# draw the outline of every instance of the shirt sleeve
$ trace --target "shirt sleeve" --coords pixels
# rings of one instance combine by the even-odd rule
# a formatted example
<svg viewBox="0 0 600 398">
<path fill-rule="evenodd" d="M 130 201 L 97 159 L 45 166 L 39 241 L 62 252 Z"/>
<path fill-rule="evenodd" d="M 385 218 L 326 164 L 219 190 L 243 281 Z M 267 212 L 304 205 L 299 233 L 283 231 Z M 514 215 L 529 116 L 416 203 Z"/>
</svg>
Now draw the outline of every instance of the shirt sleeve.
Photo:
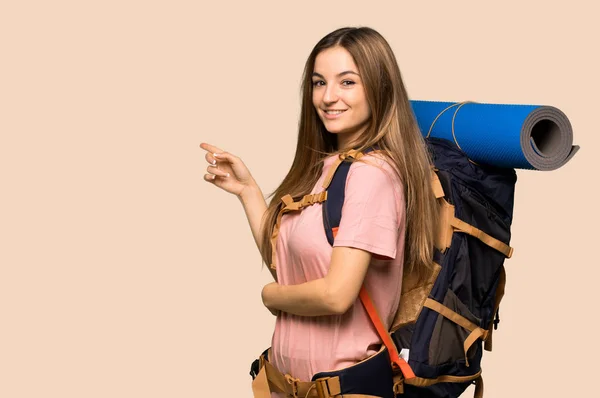
<svg viewBox="0 0 600 398">
<path fill-rule="evenodd" d="M 401 182 L 395 175 L 391 166 L 381 159 L 376 161 L 367 163 L 357 162 L 351 165 L 347 178 L 340 225 L 333 246 L 342 246 L 358 248 L 371 252 L 375 258 L 386 259 L 395 259 L 400 233 L 399 229 L 404 217 L 404 206 Z"/>
</svg>

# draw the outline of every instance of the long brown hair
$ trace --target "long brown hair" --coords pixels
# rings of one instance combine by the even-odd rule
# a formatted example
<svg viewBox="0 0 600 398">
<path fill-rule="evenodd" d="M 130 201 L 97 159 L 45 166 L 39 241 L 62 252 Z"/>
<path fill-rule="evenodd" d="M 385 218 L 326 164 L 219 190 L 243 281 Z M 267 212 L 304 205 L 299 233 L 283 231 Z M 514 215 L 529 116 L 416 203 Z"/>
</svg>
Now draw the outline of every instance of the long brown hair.
<svg viewBox="0 0 600 398">
<path fill-rule="evenodd" d="M 362 78 L 372 115 L 369 125 L 354 144 L 354 149 L 362 150 L 373 145 L 378 145 L 380 152 L 385 155 L 402 180 L 406 199 L 405 272 L 414 273 L 420 278 L 427 276 L 431 270 L 438 217 L 438 206 L 431 188 L 431 161 L 421 132 L 416 122 L 394 53 L 385 39 L 376 31 L 367 27 L 346 27 L 334 31 L 322 38 L 313 49 L 305 64 L 302 82 L 302 101 L 296 152 L 290 170 L 279 186 L 269 197 L 273 197 L 264 216 L 262 225 L 261 254 L 264 262 L 269 266 L 272 261 L 271 238 L 281 202 L 280 198 L 289 194 L 297 200 L 311 191 L 321 175 L 323 160 L 329 155 L 340 153 L 335 135 L 327 131 L 314 108 L 312 100 L 312 76 L 317 55 L 323 50 L 337 46 L 345 48 L 352 56 Z"/>
</svg>

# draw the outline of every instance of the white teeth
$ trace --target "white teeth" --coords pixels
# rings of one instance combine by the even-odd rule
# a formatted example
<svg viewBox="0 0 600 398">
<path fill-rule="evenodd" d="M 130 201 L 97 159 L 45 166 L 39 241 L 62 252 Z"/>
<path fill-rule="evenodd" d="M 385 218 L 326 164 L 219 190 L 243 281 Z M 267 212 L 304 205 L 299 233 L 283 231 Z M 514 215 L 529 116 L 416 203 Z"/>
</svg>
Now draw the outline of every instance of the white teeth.
<svg viewBox="0 0 600 398">
<path fill-rule="evenodd" d="M 324 111 L 328 114 L 339 114 L 345 112 L 345 110 L 341 111 Z"/>
</svg>

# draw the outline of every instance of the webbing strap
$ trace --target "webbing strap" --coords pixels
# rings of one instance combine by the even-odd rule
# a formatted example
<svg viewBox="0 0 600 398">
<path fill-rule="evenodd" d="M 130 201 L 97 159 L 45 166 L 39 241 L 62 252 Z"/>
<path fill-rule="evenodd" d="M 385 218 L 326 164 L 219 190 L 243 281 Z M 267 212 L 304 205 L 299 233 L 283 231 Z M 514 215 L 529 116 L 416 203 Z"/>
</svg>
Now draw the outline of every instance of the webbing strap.
<svg viewBox="0 0 600 398">
<path fill-rule="evenodd" d="M 434 300 L 427 298 L 424 305 L 429 308 L 439 313 L 450 320 L 458 324 L 469 331 L 473 331 L 479 327 L 467 319 L 440 303 Z"/>
<path fill-rule="evenodd" d="M 481 328 L 476 328 L 478 329 L 473 330 L 465 340 L 463 344 L 464 349 L 466 366 L 469 367 L 469 363 L 467 354 L 469 349 L 476 340 L 483 337 L 483 336 L 487 335 L 487 330 L 485 330 Z"/>
<path fill-rule="evenodd" d="M 454 206 L 450 206 L 446 203 L 447 207 L 445 208 L 446 212 L 443 216 L 447 218 L 448 222 L 459 232 L 464 232 L 479 239 L 486 244 L 504 254 L 507 258 L 511 258 L 513 252 L 513 248 L 501 241 L 495 238 L 475 227 L 454 216 Z M 432 189 L 437 199 L 444 197 L 445 195 L 442 185 L 436 172 L 436 168 L 432 166 Z M 452 209 L 452 211 L 448 213 L 447 209 Z M 447 242 L 441 242 L 447 244 Z"/>
<path fill-rule="evenodd" d="M 463 232 L 468 234 L 477 238 L 489 246 L 499 251 L 504 254 L 507 258 L 511 257 L 513 252 L 513 248 L 509 246 L 497 239 L 491 236 L 479 229 L 455 217 L 451 217 L 450 222 L 451 225 L 456 228 L 458 232 Z"/>
<path fill-rule="evenodd" d="M 436 198 L 440 198 L 445 196 L 445 194 L 443 188 L 439 179 L 439 177 L 435 171 L 436 170 L 432 168 L 432 189 L 434 193 Z"/>
<path fill-rule="evenodd" d="M 305 207 L 327 200 L 327 191 L 322 191 L 318 193 L 304 195 L 302 199 L 298 201 L 294 201 L 291 195 L 287 194 L 281 198 L 283 205 L 278 214 L 271 238 L 272 256 L 270 268 L 275 270 L 276 266 L 276 243 L 279 232 L 281 220 L 282 216 L 287 212 L 301 210 Z"/>
<path fill-rule="evenodd" d="M 397 351 L 394 343 L 391 339 L 390 335 L 385 328 L 377 311 L 364 285 L 361 288 L 359 295 L 362 302 L 365 307 L 370 318 L 388 351 L 392 364 L 395 364 L 401 371 L 405 379 L 408 379 L 416 377 L 413 371 L 407 362 L 402 358 L 400 358 Z"/>
<path fill-rule="evenodd" d="M 416 387 L 427 387 L 439 383 L 461 383 L 470 381 L 474 381 L 475 385 L 474 398 L 483 398 L 484 387 L 483 383 L 483 379 L 481 375 L 481 370 L 472 376 L 461 376 L 443 375 L 436 378 L 432 379 L 417 377 L 413 379 L 406 381 L 406 384 L 412 385 Z"/>
<path fill-rule="evenodd" d="M 287 393 L 288 389 L 291 392 L 291 388 L 287 382 L 284 375 L 280 373 L 277 369 L 262 357 L 261 358 L 261 367 L 259 372 L 255 379 L 253 380 L 252 385 L 253 394 L 254 398 L 271 398 L 271 387 L 274 387 L 274 391 L 279 392 Z"/>
<path fill-rule="evenodd" d="M 437 312 L 443 316 L 471 332 L 465 341 L 463 345 L 465 356 L 466 366 L 469 366 L 467 355 L 468 351 L 471 346 L 477 339 L 481 338 L 486 339 L 488 331 L 481 328 L 462 316 L 437 301 L 427 298 L 424 305 L 425 306 Z"/>
<path fill-rule="evenodd" d="M 342 162 L 348 157 L 358 159 L 365 155 L 357 150 L 350 150 L 339 155 L 330 167 L 329 171 L 322 185 L 322 189 L 327 189 L 329 186 L 337 169 Z"/>
<path fill-rule="evenodd" d="M 340 380 L 339 376 L 322 378 L 315 381 L 301 381 L 287 374 L 283 374 L 276 368 L 261 356 L 261 367 L 258 374 L 252 383 L 253 398 L 271 398 L 271 391 L 283 393 L 288 397 L 301 398 L 379 398 L 373 395 L 357 394 L 342 394 Z"/>
</svg>

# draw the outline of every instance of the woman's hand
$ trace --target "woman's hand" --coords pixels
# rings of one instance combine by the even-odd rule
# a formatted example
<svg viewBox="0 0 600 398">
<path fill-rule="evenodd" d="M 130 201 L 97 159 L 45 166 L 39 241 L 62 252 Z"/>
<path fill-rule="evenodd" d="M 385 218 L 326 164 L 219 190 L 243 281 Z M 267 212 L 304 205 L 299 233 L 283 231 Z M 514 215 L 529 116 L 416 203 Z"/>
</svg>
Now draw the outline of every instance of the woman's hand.
<svg viewBox="0 0 600 398">
<path fill-rule="evenodd" d="M 208 173 L 204 175 L 204 179 L 222 189 L 237 196 L 241 196 L 245 189 L 257 185 L 248 169 L 241 159 L 212 145 L 205 143 L 201 143 L 200 147 L 207 151 L 205 158 L 209 164 L 207 168 Z"/>
</svg>

